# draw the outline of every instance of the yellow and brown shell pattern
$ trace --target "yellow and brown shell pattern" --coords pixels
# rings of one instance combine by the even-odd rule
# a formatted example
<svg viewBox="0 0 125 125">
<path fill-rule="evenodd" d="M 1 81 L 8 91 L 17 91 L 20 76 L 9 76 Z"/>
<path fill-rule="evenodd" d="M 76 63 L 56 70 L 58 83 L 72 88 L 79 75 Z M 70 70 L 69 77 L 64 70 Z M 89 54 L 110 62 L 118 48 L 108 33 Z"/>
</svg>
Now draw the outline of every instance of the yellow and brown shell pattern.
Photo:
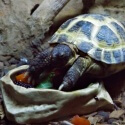
<svg viewBox="0 0 125 125">
<path fill-rule="evenodd" d="M 85 53 L 86 53 L 92 58 L 96 60 L 101 61 L 107 64 L 116 64 L 120 63 L 125 62 L 125 29 L 123 25 L 120 22 L 113 18 L 109 16 L 98 14 L 84 14 L 86 15 L 81 15 L 74 18 L 70 19 L 61 25 L 60 27 L 49 42 L 50 44 L 53 43 L 59 43 L 66 42 L 71 43 L 76 45 L 78 49 Z"/>
</svg>

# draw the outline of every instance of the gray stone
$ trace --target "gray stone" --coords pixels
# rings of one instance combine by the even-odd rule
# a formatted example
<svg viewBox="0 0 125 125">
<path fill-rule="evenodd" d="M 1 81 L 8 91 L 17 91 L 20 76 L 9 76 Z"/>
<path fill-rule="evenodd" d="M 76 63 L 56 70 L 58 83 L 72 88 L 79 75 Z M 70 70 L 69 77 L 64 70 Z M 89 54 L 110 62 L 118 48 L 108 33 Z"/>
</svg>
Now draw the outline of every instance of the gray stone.
<svg viewBox="0 0 125 125">
<path fill-rule="evenodd" d="M 19 61 L 12 57 L 8 62 L 10 63 L 8 64 L 17 64 Z"/>
<path fill-rule="evenodd" d="M 4 66 L 3 62 L 0 62 L 0 70 L 4 68 Z"/>
</svg>

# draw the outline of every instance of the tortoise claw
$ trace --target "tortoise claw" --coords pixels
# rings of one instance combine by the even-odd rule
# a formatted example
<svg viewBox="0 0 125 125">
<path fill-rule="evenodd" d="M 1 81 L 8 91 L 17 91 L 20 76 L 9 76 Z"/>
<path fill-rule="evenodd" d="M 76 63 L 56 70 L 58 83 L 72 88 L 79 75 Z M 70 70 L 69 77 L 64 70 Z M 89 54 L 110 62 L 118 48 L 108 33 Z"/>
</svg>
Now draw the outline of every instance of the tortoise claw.
<svg viewBox="0 0 125 125">
<path fill-rule="evenodd" d="M 70 84 L 66 82 L 63 82 L 59 87 L 59 89 L 57 90 L 64 91 L 70 91 L 72 88 Z"/>
<path fill-rule="evenodd" d="M 35 81 L 32 76 L 31 76 L 29 72 L 25 72 L 24 76 L 26 77 L 24 78 L 28 77 L 27 83 L 31 84 L 30 83 L 33 85 L 35 85 Z"/>
<path fill-rule="evenodd" d="M 27 81 L 29 83 L 31 83 L 32 82 L 32 78 L 30 76 Z"/>
<path fill-rule="evenodd" d="M 62 91 L 60 90 L 63 90 L 64 84 L 61 84 L 58 89 L 58 90 Z"/>
</svg>

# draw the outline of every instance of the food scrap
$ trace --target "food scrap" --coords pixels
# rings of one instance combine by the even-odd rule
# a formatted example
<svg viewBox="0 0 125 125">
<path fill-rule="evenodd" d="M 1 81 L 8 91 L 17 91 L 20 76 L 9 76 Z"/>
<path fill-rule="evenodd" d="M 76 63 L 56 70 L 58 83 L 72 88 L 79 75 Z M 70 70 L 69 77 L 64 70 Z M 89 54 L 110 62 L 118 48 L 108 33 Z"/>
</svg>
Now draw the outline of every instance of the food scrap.
<svg viewBox="0 0 125 125">
<path fill-rule="evenodd" d="M 29 83 L 28 80 L 30 77 L 29 76 L 24 73 L 26 72 L 22 73 L 16 76 L 16 81 L 25 83 Z"/>
<path fill-rule="evenodd" d="M 52 78 L 55 76 L 55 72 L 51 72 L 43 79 L 39 82 L 40 83 L 35 84 L 37 86 L 33 86 L 34 84 L 33 85 L 32 81 L 28 80 L 30 79 L 30 76 L 25 73 L 27 72 L 24 72 L 20 74 L 16 76 L 15 75 L 15 79 L 14 83 L 17 85 L 27 88 L 34 88 L 32 87 L 37 88 L 49 89 L 53 88 Z"/>
<path fill-rule="evenodd" d="M 54 74 L 56 73 L 52 72 L 43 80 L 42 81 L 42 82 L 36 86 L 36 88 L 40 88 L 49 89 L 53 88 L 53 85 L 51 81 L 52 81 L 52 78 L 56 75 Z"/>
<path fill-rule="evenodd" d="M 33 83 L 34 82 L 30 81 L 30 77 L 27 73 L 26 75 L 26 72 L 24 72 L 16 76 L 15 77 L 14 83 L 19 86 L 21 86 L 27 88 L 33 88 L 34 86 L 33 87 Z"/>
<path fill-rule="evenodd" d="M 78 116 L 77 114 L 76 116 L 75 116 L 71 119 L 71 123 L 74 125 L 90 125 L 89 119 L 88 121 L 86 118 Z"/>
</svg>

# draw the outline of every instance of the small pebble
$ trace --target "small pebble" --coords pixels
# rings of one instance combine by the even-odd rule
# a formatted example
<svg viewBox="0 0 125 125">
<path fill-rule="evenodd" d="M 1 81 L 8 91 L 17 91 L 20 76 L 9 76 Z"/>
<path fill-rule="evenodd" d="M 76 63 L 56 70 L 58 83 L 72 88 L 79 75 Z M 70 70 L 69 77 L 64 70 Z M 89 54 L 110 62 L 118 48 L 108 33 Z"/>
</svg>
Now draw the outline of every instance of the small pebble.
<svg viewBox="0 0 125 125">
<path fill-rule="evenodd" d="M 100 111 L 96 114 L 102 116 L 103 116 L 105 122 L 106 121 L 109 119 L 109 112 Z"/>
<path fill-rule="evenodd" d="M 108 119 L 107 123 L 110 124 L 111 124 L 116 121 L 118 120 L 112 118 L 110 119 Z"/>
</svg>

